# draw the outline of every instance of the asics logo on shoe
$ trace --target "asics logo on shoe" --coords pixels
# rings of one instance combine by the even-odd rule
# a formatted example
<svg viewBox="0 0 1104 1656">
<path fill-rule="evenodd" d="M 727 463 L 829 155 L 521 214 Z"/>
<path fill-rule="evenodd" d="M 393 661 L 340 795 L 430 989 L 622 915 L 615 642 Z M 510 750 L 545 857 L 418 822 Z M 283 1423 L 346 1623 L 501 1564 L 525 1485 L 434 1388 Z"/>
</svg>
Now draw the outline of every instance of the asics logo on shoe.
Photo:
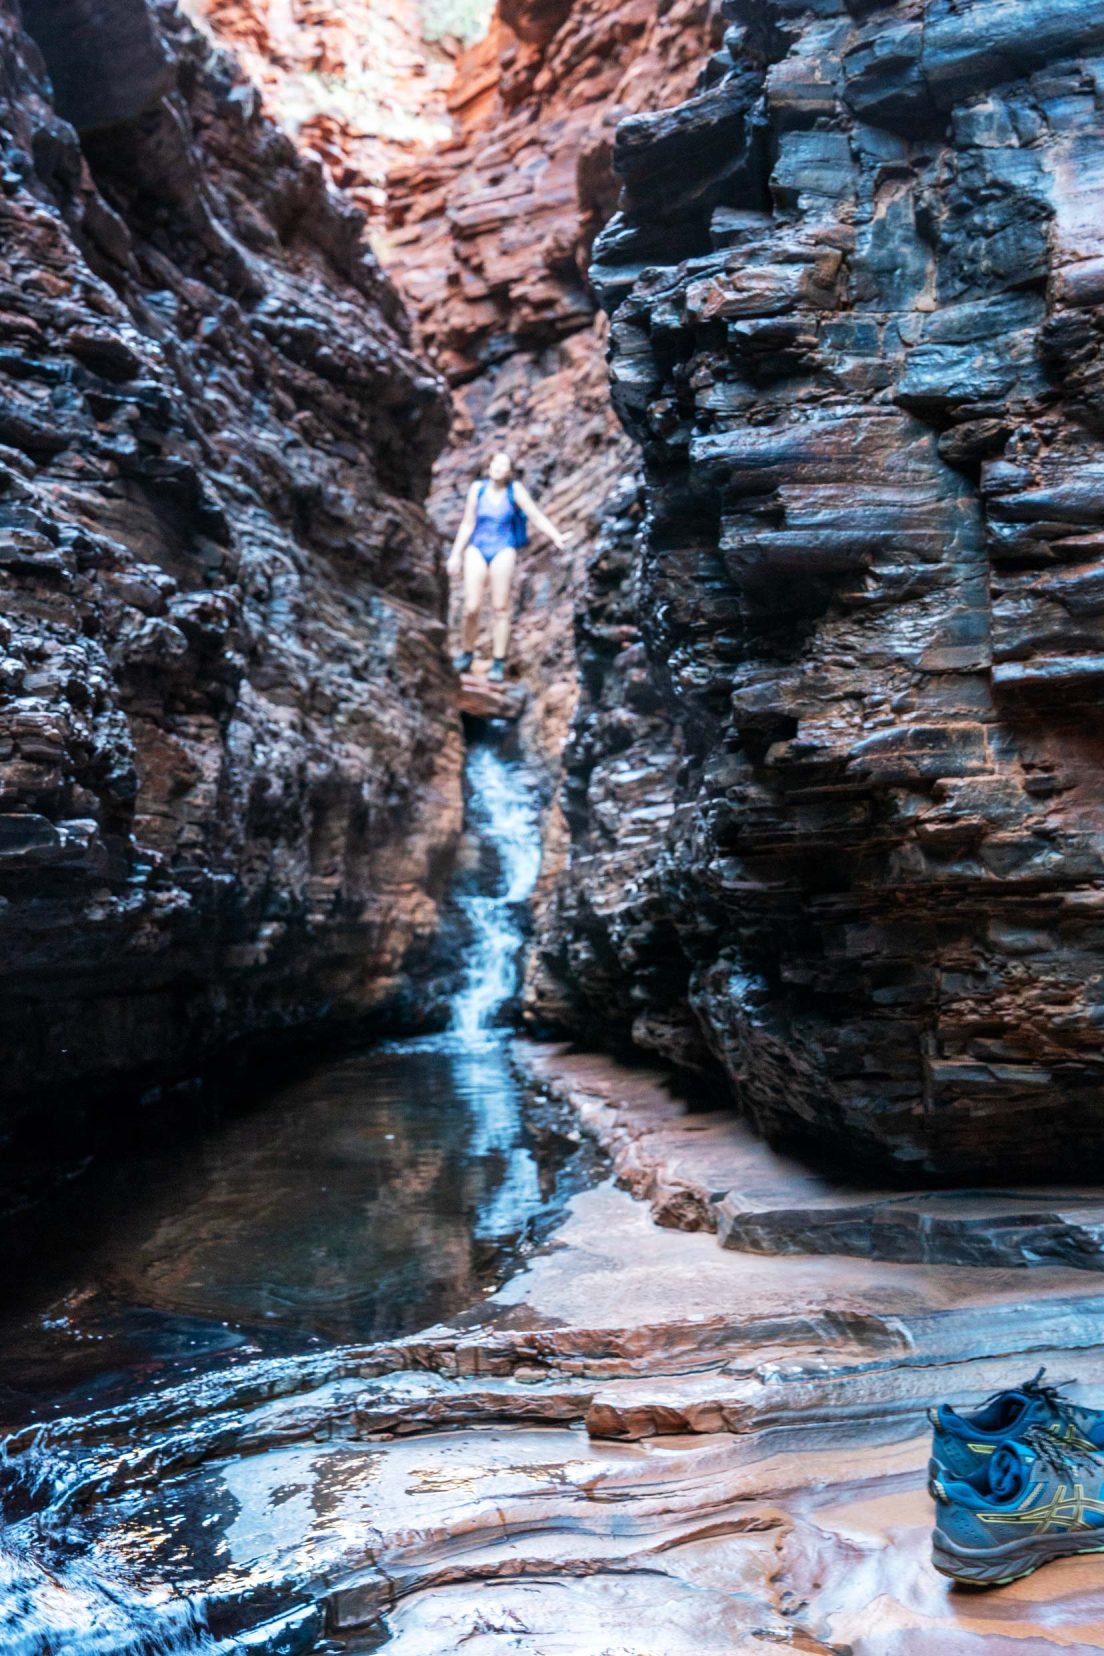
<svg viewBox="0 0 1104 1656">
<path fill-rule="evenodd" d="M 1104 1552 L 1104 1458 L 1063 1439 L 1036 1421 L 1025 1428 L 1021 1437 L 988 1446 L 990 1453 L 978 1459 L 975 1469 L 964 1474 L 940 1471 L 930 1477 L 930 1487 L 937 1503 L 932 1558 L 935 1569 L 951 1578 L 977 1586 L 994 1586 L 1017 1580 L 1054 1559 L 1079 1553 Z"/>
<path fill-rule="evenodd" d="M 1019 1510 L 999 1512 L 979 1509 L 974 1516 L 984 1524 L 1020 1527 L 1032 1534 L 1041 1534 L 1052 1528 L 1071 1529 L 1091 1529 L 1101 1527 L 1090 1522 L 1087 1513 L 1097 1513 L 1104 1519 L 1104 1500 L 1086 1496 L 1082 1483 L 1074 1483 L 1068 1494 L 1065 1485 L 1060 1484 L 1045 1503 L 1040 1504 L 1036 1498 L 1043 1494 L 1043 1485 L 1032 1488 Z"/>
<path fill-rule="evenodd" d="M 1066 1444 L 1091 1452 L 1099 1452 L 1100 1446 L 1094 1443 L 1083 1435 L 1072 1420 L 1064 1422 L 1056 1420 L 1049 1423 L 1046 1428 L 1051 1434 Z"/>
</svg>

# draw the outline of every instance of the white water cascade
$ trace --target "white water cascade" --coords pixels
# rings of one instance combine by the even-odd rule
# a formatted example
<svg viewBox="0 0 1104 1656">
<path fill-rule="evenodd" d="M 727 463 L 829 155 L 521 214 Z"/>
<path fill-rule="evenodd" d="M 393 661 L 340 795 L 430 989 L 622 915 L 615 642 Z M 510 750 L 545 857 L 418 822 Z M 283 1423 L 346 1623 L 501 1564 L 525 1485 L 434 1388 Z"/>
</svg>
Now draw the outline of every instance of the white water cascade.
<svg viewBox="0 0 1104 1656">
<path fill-rule="evenodd" d="M 541 863 L 540 798 L 521 762 L 504 757 L 493 728 L 469 747 L 466 776 L 467 822 L 474 854 L 453 899 L 465 921 L 460 980 L 446 1033 L 381 1044 L 359 1060 L 342 1057 L 315 1085 L 338 1113 L 313 1115 L 330 1148 L 328 1197 L 298 1203 L 295 1182 L 285 1191 L 287 1237 L 272 1235 L 264 1258 L 275 1282 L 300 1283 L 307 1306 L 320 1268 L 327 1284 L 341 1291 L 371 1287 L 371 1253 L 357 1243 L 377 1200 L 386 1209 L 388 1192 L 373 1192 L 370 1171 L 379 1160 L 394 1162 L 393 1178 L 419 1182 L 414 1169 L 439 1165 L 441 1177 L 427 1186 L 429 1237 L 462 1253 L 465 1243 L 488 1257 L 516 1250 L 547 1203 L 537 1151 L 525 1126 L 525 1092 L 514 1066 L 507 1010 L 517 994 L 528 911 Z M 315 1648 L 323 1623 L 314 1604 L 283 1604 L 276 1584 L 261 1580 L 254 1606 L 245 1597 L 231 1609 L 208 1597 L 207 1558 L 223 1517 L 205 1514 L 189 1543 L 196 1554 L 182 1582 L 138 1561 L 153 1531 L 124 1465 L 133 1452 L 137 1466 L 188 1417 L 203 1428 L 208 1378 L 216 1394 L 221 1383 L 218 1365 L 173 1389 L 154 1393 L 137 1371 L 132 1395 L 113 1410 L 88 1409 L 15 1431 L 0 1447 L 0 1656 L 245 1656 Z M 126 1488 L 133 1507 L 129 1557 L 117 1557 L 87 1491 Z M 196 1259 L 207 1259 L 203 1205 L 169 1215 L 177 1245 L 197 1248 Z M 341 1166 L 345 1155 L 364 1189 L 353 1205 L 342 1207 Z M 351 1097 L 358 1085 L 389 1103 L 380 1115 L 368 1096 L 360 1118 Z M 384 1244 L 378 1263 L 385 1280 L 394 1279 L 395 1263 Z M 250 1182 L 252 1138 L 240 1142 Z M 264 1313 L 250 1300 L 244 1313 L 262 1325 Z M 296 1265 L 299 1233 L 306 1239 L 305 1263 Z M 235 1502 L 249 1486 L 245 1472 L 235 1484 Z M 222 1184 L 236 1176 L 229 1164 L 217 1174 Z M 277 1136 L 287 1128 L 278 1112 L 272 1118 Z M 202 1198 L 206 1176 L 188 1186 Z M 341 1273 L 355 1260 L 355 1283 Z M 295 1355 L 274 1362 L 295 1366 Z"/>
<path fill-rule="evenodd" d="M 522 906 L 527 903 L 536 885 L 541 859 L 539 803 L 520 766 L 504 759 L 493 745 L 479 744 L 470 749 L 467 768 L 469 821 L 484 848 L 489 849 L 497 863 L 496 889 L 462 894 L 457 903 L 467 920 L 470 936 L 463 982 L 454 1002 L 450 1030 L 469 1044 L 487 1039 L 499 1014 L 517 992 L 520 953 L 524 939 Z"/>
</svg>

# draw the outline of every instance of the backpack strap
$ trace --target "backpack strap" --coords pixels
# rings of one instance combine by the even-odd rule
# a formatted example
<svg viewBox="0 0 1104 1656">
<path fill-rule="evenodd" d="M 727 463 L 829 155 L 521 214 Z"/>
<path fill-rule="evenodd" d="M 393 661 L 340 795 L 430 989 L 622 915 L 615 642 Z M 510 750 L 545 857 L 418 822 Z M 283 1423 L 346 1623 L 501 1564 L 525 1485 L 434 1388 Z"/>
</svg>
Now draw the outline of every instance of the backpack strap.
<svg viewBox="0 0 1104 1656">
<path fill-rule="evenodd" d="M 527 528 L 528 520 L 526 514 L 517 501 L 514 491 L 514 484 L 512 480 L 507 484 L 507 494 L 511 506 L 515 535 L 515 540 L 519 546 L 523 545 L 527 537 Z"/>
</svg>

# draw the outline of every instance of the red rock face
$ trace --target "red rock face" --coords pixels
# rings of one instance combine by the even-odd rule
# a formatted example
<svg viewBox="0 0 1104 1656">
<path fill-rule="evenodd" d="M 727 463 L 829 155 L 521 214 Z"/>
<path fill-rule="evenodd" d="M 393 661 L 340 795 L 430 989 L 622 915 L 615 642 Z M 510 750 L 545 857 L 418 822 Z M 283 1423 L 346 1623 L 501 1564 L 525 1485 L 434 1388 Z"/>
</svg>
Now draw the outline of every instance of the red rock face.
<svg viewBox="0 0 1104 1656">
<path fill-rule="evenodd" d="M 612 1007 L 639 1041 L 693 1064 L 717 1058 L 745 1109 L 765 1131 L 958 1178 L 1084 1165 L 1104 1152 L 1100 914 L 1104 825 L 1100 788 L 1100 467 L 1101 216 L 1089 205 L 1104 174 L 1094 62 L 1104 34 L 1098 7 L 1021 4 L 818 5 L 815 19 L 783 2 L 733 2 L 733 28 L 694 100 L 664 114 L 626 120 L 616 141 L 623 209 L 597 243 L 594 279 L 612 307 L 613 396 L 646 461 L 646 536 L 637 548 L 615 535 L 595 568 L 581 626 L 586 702 L 574 729 L 569 790 L 575 833 L 572 873 L 545 954 L 591 1028 L 609 1027 Z"/>
<path fill-rule="evenodd" d="M 452 78 L 456 42 L 434 43 L 424 40 L 420 0 L 232 0 L 187 0 L 184 9 L 236 54 L 246 73 L 262 91 L 267 109 L 299 143 L 320 155 L 336 185 L 348 192 L 374 223 L 385 208 L 387 171 L 403 153 L 446 141 L 451 128 L 444 94 Z"/>
<path fill-rule="evenodd" d="M 610 163 L 617 119 L 689 92 L 709 42 L 720 36 L 719 7 L 710 0 L 679 0 L 664 10 L 639 0 L 532 3 L 501 5 L 488 36 L 460 59 L 449 100 L 458 127 L 453 143 L 394 168 L 389 185 L 390 230 L 381 252 L 406 299 L 419 345 L 453 385 L 455 415 L 451 441 L 438 465 L 429 507 L 444 533 L 454 532 L 466 490 L 496 449 L 508 448 L 542 507 L 572 538 L 566 554 L 534 535 L 518 568 L 512 669 L 529 692 L 522 739 L 555 779 L 576 699 L 575 604 L 619 478 L 637 463 L 611 409 L 605 363 L 608 336 L 586 273 L 593 239 L 615 204 L 618 187 Z M 557 802 L 548 813 L 541 903 L 560 864 L 566 834 Z M 537 969 L 528 989 L 530 1008 L 551 1016 L 558 994 Z"/>
<path fill-rule="evenodd" d="M 550 5 L 518 2 L 498 15 L 488 36 L 460 60 L 449 101 L 460 127 L 453 145 L 391 172 L 389 265 L 408 299 L 419 335 L 431 357 L 455 384 L 488 372 L 518 348 L 540 349 L 590 326 L 595 309 L 586 274 L 593 238 L 617 203 L 617 182 L 609 166 L 617 120 L 691 90 L 718 11 L 705 0 L 678 0 L 658 18 L 655 6 L 631 0 L 612 5 L 586 0 Z"/>
<path fill-rule="evenodd" d="M 259 112 L 256 91 L 167 4 L 148 14 L 136 0 L 83 8 L 74 0 L 73 29 L 41 29 L 54 81 L 73 102 L 53 107 L 36 48 L 8 5 L 0 6 L 3 120 L 8 137 L 0 200 L 0 500 L 3 540 L 0 869 L 2 873 L 3 1090 L 10 1099 L 142 1072 L 157 1080 L 246 1034 L 409 1003 L 416 957 L 435 927 L 437 887 L 459 819 L 459 735 L 446 653 L 438 542 L 421 504 L 446 421 L 441 383 L 410 354 L 398 299 L 361 243 L 359 217 L 327 191 L 321 171 Z M 106 73 L 124 42 L 130 102 L 125 108 L 104 76 L 84 90 L 72 50 Z M 60 10 L 26 5 L 30 28 Z"/>
</svg>

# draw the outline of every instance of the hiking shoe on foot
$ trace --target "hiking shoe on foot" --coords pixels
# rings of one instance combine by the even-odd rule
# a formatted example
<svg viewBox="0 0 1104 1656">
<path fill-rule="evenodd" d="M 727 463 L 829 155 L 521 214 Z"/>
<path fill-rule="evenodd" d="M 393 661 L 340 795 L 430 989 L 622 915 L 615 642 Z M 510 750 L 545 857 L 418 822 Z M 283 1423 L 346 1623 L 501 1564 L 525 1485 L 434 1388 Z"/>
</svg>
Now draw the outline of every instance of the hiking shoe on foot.
<svg viewBox="0 0 1104 1656">
<path fill-rule="evenodd" d="M 505 660 L 502 658 L 494 658 L 488 674 L 489 681 L 495 683 L 502 683 L 505 678 Z"/>
<path fill-rule="evenodd" d="M 1022 1439 L 996 1446 L 977 1472 L 964 1481 L 938 1477 L 932 1485 L 937 1504 L 932 1556 L 934 1569 L 958 1582 L 978 1586 L 998 1586 L 1019 1579 L 1054 1559 L 1080 1553 L 1104 1552 L 1104 1461 L 1091 1453 L 1059 1442 L 1047 1429 L 1033 1425 Z"/>
<path fill-rule="evenodd" d="M 946 1404 L 929 1411 L 933 1432 L 929 1477 L 965 1478 L 977 1472 L 1000 1444 L 1012 1438 L 1021 1438 L 1032 1425 L 1042 1427 L 1064 1444 L 1089 1451 L 1104 1449 L 1104 1412 L 1078 1405 L 1065 1396 L 1060 1386 L 1043 1384 L 1044 1369 L 1040 1369 L 1034 1378 L 1019 1388 L 996 1393 L 975 1412 L 960 1415 Z"/>
<path fill-rule="evenodd" d="M 470 670 L 473 662 L 473 652 L 466 651 L 459 654 L 453 658 L 453 667 L 459 673 L 465 673 Z"/>
</svg>

